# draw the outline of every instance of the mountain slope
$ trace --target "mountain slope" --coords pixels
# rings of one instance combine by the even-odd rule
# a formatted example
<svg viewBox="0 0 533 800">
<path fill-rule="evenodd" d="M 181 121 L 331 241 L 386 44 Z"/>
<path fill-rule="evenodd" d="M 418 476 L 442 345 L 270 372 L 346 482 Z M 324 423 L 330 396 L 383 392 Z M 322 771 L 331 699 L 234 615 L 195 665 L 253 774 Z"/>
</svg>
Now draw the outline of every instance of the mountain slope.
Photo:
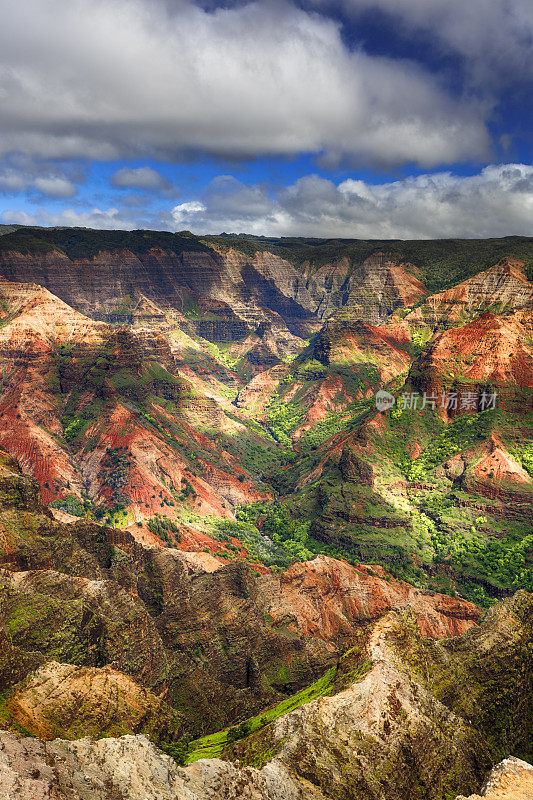
<svg viewBox="0 0 533 800">
<path fill-rule="evenodd" d="M 203 800 L 213 796 L 225 800 L 247 797 L 257 800 L 354 799 L 391 800 L 437 800 L 480 789 L 485 773 L 503 751 L 521 746 L 532 733 L 530 656 L 524 646 L 531 641 L 532 597 L 523 593 L 495 608 L 482 627 L 462 637 L 438 643 L 420 639 L 411 616 L 391 612 L 363 634 L 341 660 L 328 696 L 308 702 L 223 750 L 225 759 L 204 759 L 180 769 L 142 736 L 114 739 L 42 742 L 22 739 L 8 733 L 0 734 L 2 745 L 0 787 L 16 798 L 37 790 L 51 791 L 78 800 L 88 791 L 91 797 L 104 799 L 110 791 L 133 800 L 159 797 L 171 800 Z M 476 691 L 474 698 L 464 694 L 465 683 Z M 502 717 L 493 717 L 496 705 L 503 712 Z M 502 684 L 502 669 L 508 669 L 507 680 Z"/>
<path fill-rule="evenodd" d="M 445 800 L 480 791 L 490 767 L 510 755 L 531 759 L 533 532 L 531 525 L 533 459 L 532 240 L 377 242 L 291 239 L 19 227 L 0 236 L 0 445 L 0 498 L 0 727 L 0 797 L 115 800 L 238 800 Z"/>
<path fill-rule="evenodd" d="M 502 589 L 533 586 L 528 530 L 531 384 L 531 291 L 527 261 L 515 257 L 519 249 L 527 259 L 530 240 L 463 243 L 332 243 L 268 240 L 216 237 L 201 240 L 189 234 L 126 233 L 60 229 L 19 229 L 2 237 L 0 271 L 12 277 L 26 273 L 44 281 L 94 318 L 84 317 L 41 289 L 6 281 L 2 348 L 6 376 L 0 397 L 0 440 L 39 478 L 45 497 L 65 520 L 84 514 L 127 529 L 142 541 L 180 544 L 185 550 L 209 549 L 221 561 L 248 557 L 260 570 L 320 551 L 358 561 L 382 561 L 398 575 L 467 595 L 485 604 Z M 428 287 L 450 283 L 442 265 L 465 259 L 451 274 L 473 272 L 472 252 L 500 255 L 506 246 L 508 255 L 455 287 L 428 297 Z M 308 520 L 295 539 L 286 526 L 275 530 L 275 502 L 291 514 L 300 506 Z M 375 415 L 374 394 L 383 388 L 397 395 L 396 409 L 387 416 Z M 432 398 L 435 408 L 409 409 L 412 392 Z M 517 585 L 510 570 L 492 568 L 501 555 L 516 565 Z M 256 527 L 223 527 L 241 514 Z M 478 412 L 470 431 L 459 418 L 465 412 Z M 458 555 L 462 562 L 487 562 L 483 569 L 454 565 Z M 480 403 L 493 397 L 498 403 L 484 415 Z M 476 393 L 476 408 L 459 407 Z M 263 532 L 265 512 L 270 535 Z"/>
<path fill-rule="evenodd" d="M 206 554 L 190 555 L 175 549 L 142 546 L 128 532 L 105 528 L 87 520 L 66 525 L 55 521 L 42 503 L 36 481 L 21 474 L 15 463 L 0 451 L 0 530 L 1 534 L 0 621 L 4 633 L 0 663 L 1 691 L 14 691 L 4 712 L 26 729 L 41 735 L 50 728 L 55 690 L 64 695 L 65 719 L 69 719 L 67 699 L 101 686 L 106 693 L 124 695 L 124 710 L 102 723 L 102 731 L 129 718 L 131 731 L 137 731 L 135 709 L 144 704 L 153 711 L 158 697 L 177 710 L 179 722 L 173 736 L 203 733 L 247 715 L 312 683 L 335 662 L 339 652 L 362 627 L 392 607 L 413 607 L 424 635 L 442 636 L 465 631 L 475 623 L 481 613 L 473 604 L 443 596 L 430 596 L 385 574 L 325 558 L 293 566 L 284 575 L 260 574 L 244 563 L 222 565 Z M 95 712 L 87 710 L 86 726 L 91 729 L 98 706 Z M 32 721 L 28 708 L 33 701 L 36 716 Z M 76 665 L 84 670 L 66 670 L 65 665 Z M 131 681 L 151 691 L 143 694 Z M 75 725 L 72 720 L 61 733 Z M 39 666 L 42 672 L 29 676 Z M 329 600 L 318 601 L 328 592 Z"/>
</svg>

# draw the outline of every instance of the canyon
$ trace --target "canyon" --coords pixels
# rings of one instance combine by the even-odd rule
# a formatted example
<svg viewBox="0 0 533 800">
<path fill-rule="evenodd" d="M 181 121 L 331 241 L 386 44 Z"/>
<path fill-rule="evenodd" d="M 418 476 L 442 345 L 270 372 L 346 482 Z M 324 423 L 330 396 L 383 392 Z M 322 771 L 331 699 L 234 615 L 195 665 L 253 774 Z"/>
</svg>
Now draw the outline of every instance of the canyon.
<svg viewBox="0 0 533 800">
<path fill-rule="evenodd" d="M 17 226 L 0 234 L 0 799 L 226 800 L 383 800 L 529 796 L 532 717 L 533 467 L 533 240 L 516 237 L 487 241 L 378 242 L 260 238 Z M 378 390 L 393 399 L 384 411 L 375 406 Z"/>
</svg>

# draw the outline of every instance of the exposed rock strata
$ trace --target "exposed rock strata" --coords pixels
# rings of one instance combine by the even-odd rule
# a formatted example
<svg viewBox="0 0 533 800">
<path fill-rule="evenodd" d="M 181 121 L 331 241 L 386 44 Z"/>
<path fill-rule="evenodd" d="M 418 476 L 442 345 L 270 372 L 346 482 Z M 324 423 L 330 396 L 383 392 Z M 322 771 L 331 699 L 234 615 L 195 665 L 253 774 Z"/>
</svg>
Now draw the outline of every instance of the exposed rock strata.
<svg viewBox="0 0 533 800">
<path fill-rule="evenodd" d="M 357 640 L 355 647 L 340 662 L 333 694 L 308 703 L 274 721 L 260 733 L 237 742 L 225 755 L 231 760 L 207 759 L 180 769 L 142 736 L 126 736 L 115 739 L 40 742 L 5 732 L 0 734 L 0 792 L 14 800 L 52 797 L 56 800 L 107 800 L 110 796 L 133 800 L 238 800 L 368 800 L 430 800 L 480 790 L 488 768 L 504 747 L 520 746 L 531 720 L 531 682 L 526 651 L 531 635 L 531 597 L 523 593 L 492 612 L 483 628 L 461 638 L 426 644 L 418 635 L 411 616 L 391 612 Z M 511 759 L 491 774 L 485 796 L 491 800 L 528 797 L 529 767 Z M 475 715 L 466 704 L 465 686 L 476 686 L 482 673 L 486 679 L 483 692 L 475 697 Z M 514 730 L 493 725 L 495 702 L 518 724 Z M 512 666 L 509 687 L 493 682 L 504 660 Z M 264 766 L 245 766 L 251 760 Z"/>
<path fill-rule="evenodd" d="M 10 725 L 25 730 L 42 739 L 50 740 L 58 737 L 74 739 L 86 736 L 118 736 L 128 731 L 136 733 L 141 731 L 155 741 L 171 741 L 179 736 L 181 725 L 180 717 L 162 700 L 127 676 L 110 666 L 99 668 L 83 667 L 51 661 L 46 663 L 15 687 L 7 701 L 4 712 L 8 716 Z"/>
<path fill-rule="evenodd" d="M 410 312 L 405 319 L 408 324 L 424 324 L 434 328 L 449 327 L 464 323 L 486 311 L 491 305 L 499 310 L 510 309 L 533 308 L 533 286 L 526 278 L 523 270 L 525 266 L 523 261 L 508 258 L 504 258 L 497 264 L 446 291 L 428 297 L 421 306 Z"/>
</svg>

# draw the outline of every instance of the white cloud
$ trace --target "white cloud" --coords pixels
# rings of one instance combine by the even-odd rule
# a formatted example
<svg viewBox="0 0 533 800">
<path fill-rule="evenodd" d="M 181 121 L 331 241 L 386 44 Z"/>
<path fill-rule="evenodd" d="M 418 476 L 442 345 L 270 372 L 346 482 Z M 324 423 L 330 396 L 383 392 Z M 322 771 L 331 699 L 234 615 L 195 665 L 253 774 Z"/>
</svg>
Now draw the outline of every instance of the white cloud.
<svg viewBox="0 0 533 800">
<path fill-rule="evenodd" d="M 45 177 L 36 179 L 33 185 L 39 192 L 49 197 L 62 198 L 72 198 L 77 192 L 77 187 L 69 180 L 59 177 Z"/>
<path fill-rule="evenodd" d="M 56 214 L 40 209 L 31 215 L 23 211 L 7 210 L 2 213 L 2 221 L 7 224 L 15 224 L 49 226 L 56 227 L 84 227 L 111 230 L 115 229 L 132 230 L 138 227 L 136 221 L 127 217 L 116 208 L 111 208 L 104 210 L 94 208 L 88 211 L 78 212 L 72 209 L 66 209 Z"/>
<path fill-rule="evenodd" d="M 0 168 L 0 191 L 8 193 L 31 192 L 37 192 L 47 197 L 68 199 L 74 197 L 77 193 L 77 188 L 74 182 L 67 177 L 58 167 L 39 161 L 18 156 L 5 162 Z"/>
<path fill-rule="evenodd" d="M 142 189 L 149 191 L 168 191 L 171 187 L 171 183 L 157 171 L 149 167 L 132 168 L 124 167 L 115 172 L 111 178 L 111 183 L 116 187 L 133 189 L 131 188 Z"/>
<path fill-rule="evenodd" d="M 202 202 L 191 201 L 176 205 L 172 210 L 171 213 L 172 220 L 178 228 L 183 228 L 183 224 L 191 224 L 196 227 L 195 219 L 202 219 L 206 209 L 205 205 Z"/>
<path fill-rule="evenodd" d="M 379 185 L 348 179 L 338 184 L 315 175 L 307 176 L 282 189 L 268 191 L 265 186 L 246 185 L 229 176 L 221 176 L 213 181 L 201 197 L 178 204 L 166 212 L 151 215 L 132 206 L 125 208 L 93 209 L 83 212 L 67 209 L 55 215 L 41 209 L 30 216 L 25 211 L 5 211 L 1 220 L 6 223 L 77 226 L 111 229 L 143 228 L 175 230 L 188 229 L 198 234 L 230 232 L 277 236 L 298 236 L 384 239 L 403 238 L 484 238 L 511 235 L 533 236 L 533 167 L 521 163 L 487 167 L 477 174 L 465 177 L 445 172 L 425 174 Z"/>
<path fill-rule="evenodd" d="M 343 155 L 379 164 L 416 162 L 424 166 L 486 156 L 489 140 L 483 119 L 486 110 L 471 99 L 468 103 L 452 99 L 433 76 L 408 62 L 368 56 L 362 50 L 351 53 L 343 43 L 338 26 L 328 19 L 278 0 L 251 3 L 208 11 L 186 0 L 79 0 L 21 0 L 15 4 L 0 0 L 5 7 L 0 30 L 0 95 L 1 101 L 0 150 L 38 153 L 43 158 L 155 156 L 170 159 L 195 151 L 240 158 L 264 154 L 327 153 L 331 159 Z"/>
<path fill-rule="evenodd" d="M 23 174 L 16 170 L 5 168 L 0 170 L 0 190 L 3 191 L 13 193 L 17 193 L 22 191 L 28 187 L 29 183 Z"/>
<path fill-rule="evenodd" d="M 247 185 L 228 175 L 223 175 L 214 179 L 205 191 L 201 202 L 197 201 L 186 202 L 173 207 L 171 214 L 176 227 L 211 233 L 243 231 L 254 234 L 261 234 L 266 227 L 271 228 L 277 226 L 276 201 L 270 197 L 266 187 L 258 185 Z"/>
<path fill-rule="evenodd" d="M 262 185 L 247 185 L 229 175 L 221 175 L 212 181 L 205 194 L 205 201 L 213 218 L 219 215 L 226 218 L 230 215 L 238 219 L 251 221 L 269 214 L 272 208 L 272 202 L 269 197 L 267 188 Z"/>
<path fill-rule="evenodd" d="M 2 222 L 5 224 L 14 224 L 34 226 L 40 224 L 35 216 L 23 211 L 14 211 L 8 210 L 3 212 L 2 217 Z"/>
<path fill-rule="evenodd" d="M 360 238 L 406 238 L 491 237 L 510 235 L 533 235 L 533 167 L 519 164 L 488 167 L 471 177 L 459 177 L 447 172 L 423 175 L 380 185 L 372 185 L 359 180 L 347 180 L 337 185 L 318 176 L 306 176 L 281 191 L 262 210 L 258 205 L 254 216 L 241 208 L 233 195 L 225 207 L 219 194 L 215 204 L 211 205 L 212 189 L 206 192 L 203 203 L 184 203 L 179 206 L 179 227 L 188 228 L 198 233 L 229 231 L 281 236 L 285 235 Z M 253 187 L 244 187 L 238 191 L 244 200 L 249 195 Z"/>
</svg>

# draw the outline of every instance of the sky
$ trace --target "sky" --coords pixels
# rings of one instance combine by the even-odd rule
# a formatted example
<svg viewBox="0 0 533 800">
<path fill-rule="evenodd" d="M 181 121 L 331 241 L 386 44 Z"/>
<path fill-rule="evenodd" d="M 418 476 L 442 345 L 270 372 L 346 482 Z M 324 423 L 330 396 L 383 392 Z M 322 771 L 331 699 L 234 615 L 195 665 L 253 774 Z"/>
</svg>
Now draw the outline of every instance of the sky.
<svg viewBox="0 0 533 800">
<path fill-rule="evenodd" d="M 364 238 L 490 237 L 533 234 L 533 0 L 203 0 L 0 0 L 0 223 L 133 229 L 191 230 L 195 233 L 245 232 L 259 235 Z"/>
</svg>

